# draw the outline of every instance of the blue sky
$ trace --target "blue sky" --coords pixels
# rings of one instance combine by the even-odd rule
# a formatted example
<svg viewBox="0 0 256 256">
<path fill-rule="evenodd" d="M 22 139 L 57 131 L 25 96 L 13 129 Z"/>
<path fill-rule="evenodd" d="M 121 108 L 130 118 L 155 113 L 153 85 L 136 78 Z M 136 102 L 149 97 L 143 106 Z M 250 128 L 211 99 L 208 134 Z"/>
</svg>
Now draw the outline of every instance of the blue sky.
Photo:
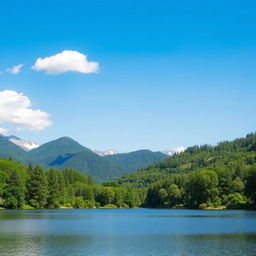
<svg viewBox="0 0 256 256">
<path fill-rule="evenodd" d="M 1 3 L 0 15 L 1 29 L 0 52 L 0 68 L 3 72 L 0 76 L 0 91 L 11 90 L 23 94 L 31 99 L 33 109 L 39 109 L 50 114 L 51 126 L 39 131 L 32 131 L 26 127 L 15 133 L 21 138 L 44 142 L 63 136 L 70 136 L 87 147 L 99 149 L 114 148 L 122 152 L 145 148 L 156 150 L 199 144 L 214 144 L 219 141 L 241 137 L 255 130 L 256 124 L 256 84 L 256 20 L 255 16 L 256 6 L 255 1 L 150 1 L 74 1 L 14 1 Z M 37 59 L 55 55 L 65 50 L 71 50 L 87 55 L 89 61 L 99 62 L 100 72 L 88 74 L 76 72 L 66 72 L 55 75 L 47 74 L 44 70 L 38 71 L 30 69 Z M 24 65 L 18 74 L 13 74 L 5 70 L 19 64 Z M 0 127 L 6 128 L 14 125 L 2 120 Z"/>
</svg>

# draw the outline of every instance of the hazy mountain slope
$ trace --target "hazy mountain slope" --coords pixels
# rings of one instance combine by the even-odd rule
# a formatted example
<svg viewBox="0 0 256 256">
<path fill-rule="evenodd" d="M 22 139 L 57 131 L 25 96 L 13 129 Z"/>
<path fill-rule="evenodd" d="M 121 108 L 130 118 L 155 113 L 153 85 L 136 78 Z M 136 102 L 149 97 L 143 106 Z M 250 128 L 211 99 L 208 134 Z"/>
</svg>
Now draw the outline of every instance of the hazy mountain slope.
<svg viewBox="0 0 256 256">
<path fill-rule="evenodd" d="M 123 172 L 121 167 L 119 167 L 114 164 L 109 162 L 96 154 L 89 149 L 79 144 L 79 143 L 68 137 L 63 137 L 56 140 L 47 143 L 29 152 L 34 163 L 39 163 L 46 168 L 55 167 L 59 169 L 72 168 L 77 170 L 85 174 L 92 175 L 96 182 L 100 182 L 113 179 L 121 176 Z"/>
<path fill-rule="evenodd" d="M 95 182 L 99 183 L 104 181 L 108 181 L 112 180 L 121 176 L 125 172 L 119 167 L 114 164 L 109 162 L 96 154 L 92 152 L 83 151 L 74 154 L 70 154 L 63 158 L 58 158 L 54 161 L 48 164 L 52 167 L 55 167 L 59 169 L 69 168 L 73 168 L 79 171 L 84 174 L 88 175 L 92 175 L 95 181 Z"/>
<path fill-rule="evenodd" d="M 36 148 L 40 146 L 40 144 L 36 142 L 32 141 L 21 140 L 21 139 L 10 138 L 9 140 L 13 143 L 25 150 L 25 151 L 29 151 Z"/>
<path fill-rule="evenodd" d="M 153 163 L 158 162 L 169 157 L 169 156 L 166 155 L 160 152 L 153 152 L 149 150 L 139 150 L 134 152 L 119 154 L 104 156 L 103 158 L 117 165 L 122 167 L 125 173 L 133 172 L 139 169 L 147 166 Z"/>
<path fill-rule="evenodd" d="M 67 154 L 71 154 L 80 152 L 81 151 L 85 151 L 89 152 L 91 151 L 87 148 L 79 144 L 79 143 L 72 139 L 68 137 L 61 137 L 61 138 L 54 140 L 44 144 L 37 148 L 30 151 L 29 153 L 34 159 L 47 161 L 49 162 L 53 161 L 56 157 Z"/>
<path fill-rule="evenodd" d="M 29 154 L 18 146 L 11 142 L 6 138 L 2 136 L 0 136 L 0 158 L 7 158 L 11 157 L 13 160 L 20 161 L 27 163 L 29 160 Z"/>
</svg>

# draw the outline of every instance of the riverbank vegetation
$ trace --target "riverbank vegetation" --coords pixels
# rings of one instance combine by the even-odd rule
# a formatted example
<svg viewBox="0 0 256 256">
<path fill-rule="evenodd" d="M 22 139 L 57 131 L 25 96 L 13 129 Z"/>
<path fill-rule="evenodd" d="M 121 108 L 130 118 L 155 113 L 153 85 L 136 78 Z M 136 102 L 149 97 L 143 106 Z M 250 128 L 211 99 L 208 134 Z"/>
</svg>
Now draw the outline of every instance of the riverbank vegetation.
<svg viewBox="0 0 256 256">
<path fill-rule="evenodd" d="M 145 191 L 142 189 L 127 189 L 120 187 L 113 187 L 98 185 L 94 184 L 93 180 L 90 176 L 86 176 L 72 169 L 64 169 L 63 171 L 52 169 L 45 171 L 39 166 L 34 167 L 30 165 L 27 167 L 14 161 L 1 159 L 0 162 L 0 208 L 17 209 L 68 208 L 97 208 L 101 207 L 108 208 L 122 208 L 137 207 L 141 205 L 145 196 Z"/>
<path fill-rule="evenodd" d="M 106 182 L 101 185 L 96 185 L 91 176 L 86 176 L 72 169 L 65 169 L 61 171 L 56 169 L 44 170 L 39 166 L 26 166 L 11 160 L 0 159 L 0 207 L 14 209 L 47 208 L 120 208 L 137 207 L 170 208 L 213 209 L 256 209 L 256 134 L 249 134 L 244 138 L 235 140 L 231 142 L 223 142 L 215 146 L 204 145 L 191 147 L 184 152 L 130 174 L 126 175 L 119 179 L 111 182 Z"/>
<path fill-rule="evenodd" d="M 229 142 L 225 141 L 220 143 L 216 146 L 207 145 L 190 147 L 183 153 L 175 155 L 166 160 L 153 164 L 134 173 L 126 175 L 116 181 L 117 183 L 126 188 L 147 188 L 147 195 L 144 204 L 145 207 L 176 208 L 189 208 L 202 209 L 206 208 L 210 209 L 215 208 L 225 208 L 233 209 L 256 208 L 256 133 L 248 134 L 246 138 L 242 138 Z"/>
</svg>

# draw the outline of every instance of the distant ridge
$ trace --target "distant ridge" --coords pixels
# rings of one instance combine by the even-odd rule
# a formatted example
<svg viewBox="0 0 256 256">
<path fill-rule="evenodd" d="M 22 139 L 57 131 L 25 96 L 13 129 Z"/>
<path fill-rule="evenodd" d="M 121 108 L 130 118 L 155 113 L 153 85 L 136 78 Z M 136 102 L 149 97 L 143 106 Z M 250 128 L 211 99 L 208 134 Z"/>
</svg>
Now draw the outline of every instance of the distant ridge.
<svg viewBox="0 0 256 256">
<path fill-rule="evenodd" d="M 108 160 L 120 166 L 125 169 L 127 173 L 133 172 L 139 169 L 149 165 L 153 163 L 158 162 L 167 158 L 169 157 L 167 155 L 160 152 L 153 152 L 149 150 L 139 150 L 133 152 L 104 156 L 103 158 Z"/>
<path fill-rule="evenodd" d="M 100 156 L 104 156 L 111 155 L 119 154 L 119 152 L 113 149 L 108 149 L 104 151 L 99 151 L 94 149 L 93 151 L 92 149 L 93 152 Z"/>
<path fill-rule="evenodd" d="M 127 173 L 136 171 L 138 169 L 167 158 L 168 156 L 160 152 L 153 152 L 149 150 L 141 150 L 128 153 L 120 154 L 116 151 L 111 149 L 103 152 L 101 156 L 88 148 L 83 146 L 71 138 L 67 137 L 62 137 L 46 143 L 42 145 L 37 144 L 33 145 L 28 141 L 22 140 L 16 136 L 10 135 L 12 136 L 0 136 L 0 158 L 8 158 L 10 157 L 14 160 L 27 164 L 31 162 L 34 166 L 38 164 L 42 166 L 46 169 L 53 168 L 61 169 L 68 168 L 72 168 L 88 175 L 92 175 L 96 182 L 100 183 L 104 181 L 109 181 L 118 178 Z M 30 151 L 27 147 L 24 147 L 25 143 L 29 143 L 32 148 Z M 37 146 L 34 149 L 33 146 Z"/>
</svg>

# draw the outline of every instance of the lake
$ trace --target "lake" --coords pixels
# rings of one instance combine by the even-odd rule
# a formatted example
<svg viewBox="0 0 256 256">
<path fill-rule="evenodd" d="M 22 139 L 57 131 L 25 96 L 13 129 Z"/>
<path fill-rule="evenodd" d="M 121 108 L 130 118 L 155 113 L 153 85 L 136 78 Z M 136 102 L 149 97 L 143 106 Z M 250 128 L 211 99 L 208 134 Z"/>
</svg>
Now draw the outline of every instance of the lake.
<svg viewBox="0 0 256 256">
<path fill-rule="evenodd" d="M 217 211 L 183 210 L 137 209 L 95 209 L 75 210 L 0 210 L 0 255 L 13 256 L 55 255 L 57 256 L 70 255 L 74 256 L 87 255 L 97 256 L 101 255 L 130 256 L 167 256 L 171 255 L 175 256 L 228 255 L 246 255 L 256 255 L 256 211 Z"/>
</svg>

